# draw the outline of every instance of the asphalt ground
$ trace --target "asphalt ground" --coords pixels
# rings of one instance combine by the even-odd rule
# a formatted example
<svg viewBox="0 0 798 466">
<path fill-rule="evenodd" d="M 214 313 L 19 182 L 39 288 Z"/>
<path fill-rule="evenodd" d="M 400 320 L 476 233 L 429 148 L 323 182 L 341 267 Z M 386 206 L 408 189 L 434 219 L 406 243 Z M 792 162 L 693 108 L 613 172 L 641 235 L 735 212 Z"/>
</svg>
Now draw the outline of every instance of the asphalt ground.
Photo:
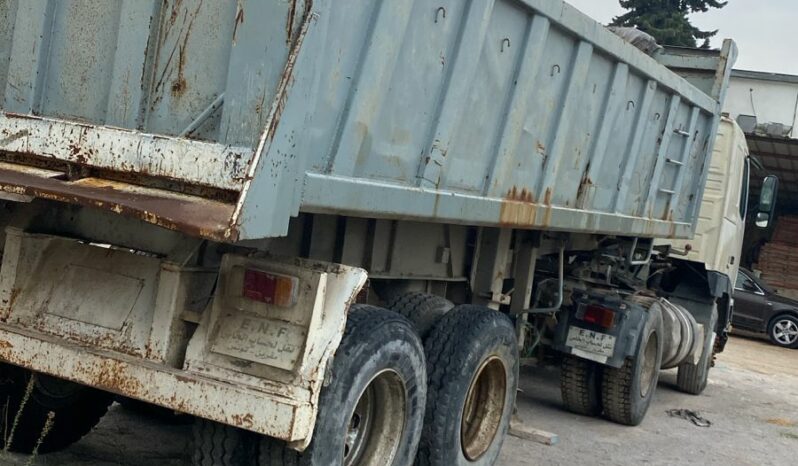
<svg viewBox="0 0 798 466">
<path fill-rule="evenodd" d="M 559 435 L 559 444 L 549 446 L 513 437 L 507 438 L 498 464 L 509 466 L 545 465 L 667 465 L 690 464 L 715 465 L 794 465 L 798 454 L 798 351 L 781 349 L 757 339 L 733 337 L 711 373 L 709 386 L 701 396 L 686 395 L 675 390 L 675 372 L 662 373 L 656 397 L 643 424 L 637 427 L 615 425 L 600 418 L 583 417 L 566 412 L 561 408 L 558 382 L 559 374 L 556 368 L 523 368 L 517 406 L 518 413 L 526 425 Z M 187 464 L 191 431 L 190 424 L 176 424 L 131 412 L 115 404 L 95 430 L 67 450 L 34 458 L 0 453 L 0 464 L 16 465 L 111 466 L 166 466 Z M 698 427 L 687 420 L 668 416 L 666 411 L 677 408 L 696 410 L 713 424 L 707 428 Z"/>
</svg>

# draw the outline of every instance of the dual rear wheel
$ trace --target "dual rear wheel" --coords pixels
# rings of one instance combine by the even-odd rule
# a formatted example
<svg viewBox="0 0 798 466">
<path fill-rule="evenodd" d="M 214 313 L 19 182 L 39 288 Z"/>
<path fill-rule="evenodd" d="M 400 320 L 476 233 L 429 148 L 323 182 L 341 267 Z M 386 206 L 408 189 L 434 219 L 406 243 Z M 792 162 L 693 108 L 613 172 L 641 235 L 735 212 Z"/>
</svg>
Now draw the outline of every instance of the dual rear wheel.
<svg viewBox="0 0 798 466">
<path fill-rule="evenodd" d="M 479 306 L 459 306 L 452 309 L 451 303 L 436 296 L 415 294 L 393 301 L 397 312 L 358 304 L 351 308 L 343 339 L 332 364 L 329 378 L 320 395 L 319 411 L 311 445 L 300 455 L 282 442 L 198 419 L 195 429 L 194 466 L 273 466 L 339 465 L 343 466 L 400 465 L 493 465 L 498 457 L 512 414 L 518 380 L 518 358 L 514 325 L 504 314 Z M 422 342 L 420 332 L 426 336 Z"/>
<path fill-rule="evenodd" d="M 620 424 L 633 426 L 641 423 L 651 403 L 658 381 L 663 351 L 662 344 L 662 319 L 660 307 L 655 304 L 649 308 L 644 326 L 634 355 L 626 359 L 621 367 L 617 368 L 602 366 L 595 362 L 570 356 L 565 356 L 561 369 L 561 394 L 566 409 L 577 414 L 593 416 L 601 414 L 607 419 Z"/>
</svg>

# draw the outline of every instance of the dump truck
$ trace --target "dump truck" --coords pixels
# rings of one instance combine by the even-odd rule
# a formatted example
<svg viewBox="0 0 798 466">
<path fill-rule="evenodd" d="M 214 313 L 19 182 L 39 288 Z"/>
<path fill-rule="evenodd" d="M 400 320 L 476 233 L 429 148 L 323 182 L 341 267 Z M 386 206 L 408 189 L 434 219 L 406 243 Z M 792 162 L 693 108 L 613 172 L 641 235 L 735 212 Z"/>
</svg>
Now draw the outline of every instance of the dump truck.
<svg viewBox="0 0 798 466">
<path fill-rule="evenodd" d="M 627 424 L 640 423 L 653 394 L 662 361 L 678 365 L 688 391 L 704 380 L 715 336 L 726 331 L 732 282 L 707 267 L 691 268 L 686 247 L 696 232 L 724 95 L 736 51 L 729 40 L 720 51 L 650 57 L 561 0 L 384 1 L 278 0 L 83 0 L 79 1 L 9 0 L 0 2 L 0 327 L 1 393 L 15 426 L 5 436 L 6 449 L 45 452 L 66 448 L 94 428 L 117 395 L 195 416 L 193 464 L 494 465 L 507 432 L 518 385 L 519 355 L 547 332 L 546 344 L 562 354 L 567 407 Z M 761 202 L 759 215 L 765 220 L 773 211 Z"/>
</svg>

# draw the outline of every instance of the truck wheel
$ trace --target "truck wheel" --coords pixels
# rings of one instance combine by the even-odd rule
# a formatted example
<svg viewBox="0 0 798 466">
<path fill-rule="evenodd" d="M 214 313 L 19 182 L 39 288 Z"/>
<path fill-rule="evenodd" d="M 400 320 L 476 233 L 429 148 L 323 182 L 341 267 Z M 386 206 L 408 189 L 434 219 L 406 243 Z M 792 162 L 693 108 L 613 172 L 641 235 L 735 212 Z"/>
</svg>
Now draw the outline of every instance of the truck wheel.
<svg viewBox="0 0 798 466">
<path fill-rule="evenodd" d="M 560 377 L 562 399 L 566 409 L 574 413 L 589 416 L 595 416 L 601 413 L 601 366 L 591 361 L 567 355 L 563 360 L 561 368 L 561 379 Z"/>
<path fill-rule="evenodd" d="M 662 345 L 662 317 L 658 303 L 649 307 L 647 320 L 643 328 L 636 353 L 633 357 L 627 358 L 621 368 L 605 367 L 603 371 L 602 386 L 602 403 L 605 417 L 614 422 L 632 426 L 640 424 L 645 416 L 657 386 L 663 350 Z"/>
<path fill-rule="evenodd" d="M 677 379 L 677 386 L 679 390 L 685 393 L 696 395 L 701 394 L 707 386 L 708 382 L 708 375 L 712 366 L 712 361 L 716 339 L 716 335 L 714 329 L 717 322 L 717 307 L 712 312 L 712 316 L 705 337 L 702 353 L 698 364 L 685 363 L 678 366 Z"/>
<path fill-rule="evenodd" d="M 426 466 L 479 465 L 493 465 L 498 456 L 508 428 L 514 405 L 518 381 L 519 361 L 515 328 L 507 316 L 487 308 L 473 305 L 461 305 L 447 313 L 431 331 L 425 342 L 428 378 L 428 397 L 424 428 L 416 464 Z"/>
<path fill-rule="evenodd" d="M 404 316 L 412 322 L 422 339 L 426 336 L 435 324 L 443 315 L 454 307 L 454 304 L 442 297 L 435 295 L 419 292 L 410 292 L 399 295 L 392 299 L 388 306 L 390 309 Z"/>
<path fill-rule="evenodd" d="M 365 466 L 378 465 L 411 466 L 413 462 L 422 430 L 426 400 L 426 371 L 423 347 L 410 322 L 394 312 L 372 306 L 354 305 L 350 313 L 342 342 L 336 353 L 332 364 L 330 381 L 322 389 L 312 443 L 302 455 L 288 449 L 284 443 L 267 438 L 260 443 L 260 466 L 295 465 Z"/>
<path fill-rule="evenodd" d="M 193 433 L 194 445 L 192 459 L 192 466 L 256 466 L 257 447 L 256 434 L 230 426 L 199 418 L 194 422 Z"/>
<path fill-rule="evenodd" d="M 772 342 L 777 345 L 786 348 L 794 349 L 798 348 L 798 318 L 790 315 L 781 315 L 774 318 L 769 325 L 768 334 Z"/>
<path fill-rule="evenodd" d="M 39 441 L 38 452 L 45 453 L 61 450 L 76 442 L 93 429 L 99 422 L 113 401 L 112 395 L 108 393 L 18 367 L 4 364 L 0 368 L 0 395 L 6 402 L 6 427 L 3 433 L 4 441 L 10 451 L 29 454 L 35 450 Z"/>
</svg>

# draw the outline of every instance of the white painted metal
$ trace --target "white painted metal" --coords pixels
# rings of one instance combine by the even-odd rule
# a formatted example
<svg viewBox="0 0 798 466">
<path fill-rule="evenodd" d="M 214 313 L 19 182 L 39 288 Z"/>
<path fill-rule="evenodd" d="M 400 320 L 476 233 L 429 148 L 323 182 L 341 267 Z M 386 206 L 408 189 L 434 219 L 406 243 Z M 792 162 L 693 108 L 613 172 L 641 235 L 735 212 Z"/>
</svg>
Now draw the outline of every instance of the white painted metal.
<svg viewBox="0 0 798 466">
<path fill-rule="evenodd" d="M 0 144 L 4 151 L 33 154 L 66 162 L 84 164 L 89 160 L 94 167 L 165 177 L 222 189 L 241 189 L 246 170 L 253 156 L 253 149 L 248 147 L 236 147 L 218 143 L 205 142 L 160 135 L 147 134 L 127 129 L 95 126 L 62 120 L 25 115 L 13 115 L 0 112 Z"/>
<path fill-rule="evenodd" d="M 367 279 L 363 269 L 306 260 L 224 256 L 219 270 L 185 267 L 186 258 L 193 254 L 193 245 L 170 261 L 155 255 L 87 243 L 63 237 L 32 234 L 8 228 L 0 273 L 0 360 L 98 388 L 282 439 L 301 451 L 309 443 L 315 421 L 319 394 L 328 364 L 344 333 L 347 309 Z M 298 278 L 297 300 L 293 306 L 281 308 L 242 297 L 242 276 L 246 268 Z M 197 310 L 195 302 L 213 294 L 213 301 Z M 190 334 L 192 320 L 200 325 Z"/>
<path fill-rule="evenodd" d="M 733 284 L 739 267 L 745 223 L 742 213 L 741 203 L 745 203 L 746 199 L 741 199 L 742 190 L 747 186 L 748 180 L 744 179 L 748 149 L 743 132 L 735 122 L 727 118 L 722 118 L 711 159 L 709 173 L 699 214 L 695 237 L 691 240 L 660 240 L 656 244 L 670 244 L 676 249 L 682 251 L 690 249 L 686 257 L 682 256 L 677 257 L 704 264 L 708 271 L 716 271 L 728 276 Z"/>
</svg>

